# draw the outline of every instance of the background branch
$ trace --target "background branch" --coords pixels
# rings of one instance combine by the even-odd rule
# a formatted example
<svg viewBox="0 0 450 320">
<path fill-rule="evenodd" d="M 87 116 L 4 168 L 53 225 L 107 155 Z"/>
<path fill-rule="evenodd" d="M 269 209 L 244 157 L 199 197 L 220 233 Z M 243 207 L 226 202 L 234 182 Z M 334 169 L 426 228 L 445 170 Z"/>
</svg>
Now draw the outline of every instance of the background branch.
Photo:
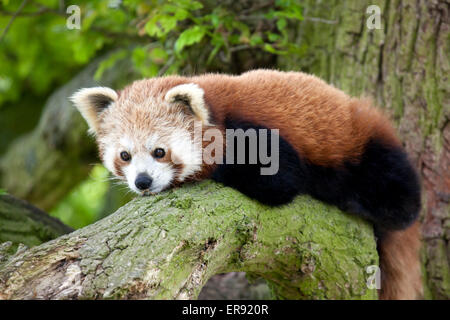
<svg viewBox="0 0 450 320">
<path fill-rule="evenodd" d="M 6 35 L 6 34 L 14 21 L 23 9 L 26 4 L 28 0 L 23 0 L 21 4 L 17 10 L 12 16 L 12 17 L 3 31 L 0 37 L 0 43 Z"/>
<path fill-rule="evenodd" d="M 8 247 L 12 250 L 16 248 L 21 244 L 30 247 L 46 242 L 62 235 L 73 231 L 73 229 L 63 224 L 63 223 L 24 201 L 20 200 L 9 195 L 0 195 L 0 243 L 9 242 Z"/>
</svg>

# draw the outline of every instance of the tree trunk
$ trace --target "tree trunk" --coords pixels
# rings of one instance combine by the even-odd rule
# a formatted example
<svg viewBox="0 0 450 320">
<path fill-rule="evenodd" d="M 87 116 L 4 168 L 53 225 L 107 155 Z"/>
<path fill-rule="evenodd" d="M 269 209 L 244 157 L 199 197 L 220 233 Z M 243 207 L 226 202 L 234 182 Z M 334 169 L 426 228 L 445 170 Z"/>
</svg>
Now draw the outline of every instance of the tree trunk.
<svg viewBox="0 0 450 320">
<path fill-rule="evenodd" d="M 155 196 L 135 199 L 115 213 L 96 223 L 38 246 L 11 254 L 4 244 L 0 251 L 0 299 L 105 299 L 109 298 L 180 299 L 195 299 L 208 279 L 215 274 L 236 271 L 243 271 L 266 280 L 276 298 L 295 299 L 373 299 L 377 297 L 376 290 L 368 289 L 366 267 L 378 264 L 378 259 L 372 229 L 368 223 L 305 196 L 297 198 L 292 204 L 278 208 L 269 208 L 247 198 L 234 190 L 207 181 L 166 192 Z"/>
<path fill-rule="evenodd" d="M 428 288 L 427 297 L 446 299 L 450 298 L 450 204 L 450 89 L 449 84 L 450 64 L 449 60 L 450 44 L 448 37 L 450 29 L 449 9 L 450 3 L 444 0 L 375 0 L 319 1 L 311 0 L 305 2 L 304 19 L 293 36 L 308 48 L 305 55 L 300 57 L 283 57 L 278 64 L 287 69 L 300 69 L 317 75 L 350 94 L 371 96 L 394 120 L 412 160 L 421 173 L 423 189 L 422 231 L 424 240 L 424 270 Z M 366 24 L 370 14 L 366 14 L 366 9 L 371 5 L 378 5 L 381 10 L 381 29 L 370 30 Z"/>
</svg>

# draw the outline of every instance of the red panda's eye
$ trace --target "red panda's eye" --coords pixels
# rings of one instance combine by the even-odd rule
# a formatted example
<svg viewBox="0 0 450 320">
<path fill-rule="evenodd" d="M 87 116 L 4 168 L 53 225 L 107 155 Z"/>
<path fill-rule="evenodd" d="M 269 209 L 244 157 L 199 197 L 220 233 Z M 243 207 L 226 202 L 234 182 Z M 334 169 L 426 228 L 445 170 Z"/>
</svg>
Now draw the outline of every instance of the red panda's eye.
<svg viewBox="0 0 450 320">
<path fill-rule="evenodd" d="M 163 158 L 165 156 L 165 152 L 164 149 L 160 148 L 158 148 L 154 150 L 153 154 L 155 158 Z"/>
<path fill-rule="evenodd" d="M 128 152 L 124 151 L 120 153 L 120 157 L 123 161 L 127 162 L 131 160 L 131 156 Z"/>
</svg>

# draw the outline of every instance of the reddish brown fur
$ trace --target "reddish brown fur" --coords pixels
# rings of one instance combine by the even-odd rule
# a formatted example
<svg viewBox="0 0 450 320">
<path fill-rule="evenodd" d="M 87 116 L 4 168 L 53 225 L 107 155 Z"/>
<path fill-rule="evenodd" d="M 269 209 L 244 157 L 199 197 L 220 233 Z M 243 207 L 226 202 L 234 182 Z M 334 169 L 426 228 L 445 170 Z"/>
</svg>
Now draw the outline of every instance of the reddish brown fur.
<svg viewBox="0 0 450 320">
<path fill-rule="evenodd" d="M 123 177 L 125 176 L 122 170 L 122 165 L 123 167 L 124 163 L 121 159 L 117 157 L 114 161 L 114 165 L 115 173 L 117 176 Z"/>
<path fill-rule="evenodd" d="M 171 184 L 174 186 L 180 184 L 179 177 L 181 174 L 183 170 L 184 164 L 178 159 L 174 156 L 172 154 L 170 148 L 166 153 L 164 157 L 160 159 L 156 159 L 157 161 L 168 162 L 170 163 L 172 167 L 175 171 L 175 176 L 174 183 Z"/>
<path fill-rule="evenodd" d="M 274 71 L 262 70 L 246 73 L 239 77 L 225 78 L 220 75 L 208 75 L 192 79 L 205 90 L 205 100 L 210 107 L 217 122 L 222 123 L 225 117 L 229 115 L 240 120 L 248 120 L 270 128 L 280 129 L 280 135 L 290 142 L 299 153 L 313 163 L 319 165 L 336 166 L 347 160 L 358 159 L 366 142 L 372 137 L 378 137 L 390 144 L 399 144 L 394 130 L 387 119 L 382 115 L 380 111 L 371 106 L 369 100 L 351 98 L 341 91 L 327 84 L 323 81 L 313 76 L 295 72 L 281 73 Z"/>
<path fill-rule="evenodd" d="M 420 299 L 423 293 L 422 291 L 421 268 L 419 256 L 420 244 L 420 224 L 417 222 L 406 230 L 398 231 L 394 231 L 389 233 L 382 239 L 378 245 L 379 254 L 381 258 L 380 261 L 382 280 L 380 295 L 380 299 L 386 300 L 397 299 Z"/>
<path fill-rule="evenodd" d="M 174 76 L 146 80 L 124 89 L 121 93 L 121 100 L 131 96 L 138 103 L 150 95 L 162 96 L 170 89 L 179 84 L 196 83 L 205 91 L 205 101 L 218 125 L 222 124 L 226 116 L 231 116 L 237 119 L 251 121 L 270 128 L 279 129 L 282 136 L 303 156 L 313 163 L 319 165 L 336 166 L 347 160 L 357 160 L 365 143 L 372 137 L 377 137 L 389 144 L 399 145 L 394 129 L 380 111 L 372 106 L 369 100 L 352 98 L 314 76 L 296 72 L 283 73 L 269 70 L 259 70 L 246 73 L 240 76 L 231 76 L 216 74 L 210 74 L 189 78 Z"/>
</svg>

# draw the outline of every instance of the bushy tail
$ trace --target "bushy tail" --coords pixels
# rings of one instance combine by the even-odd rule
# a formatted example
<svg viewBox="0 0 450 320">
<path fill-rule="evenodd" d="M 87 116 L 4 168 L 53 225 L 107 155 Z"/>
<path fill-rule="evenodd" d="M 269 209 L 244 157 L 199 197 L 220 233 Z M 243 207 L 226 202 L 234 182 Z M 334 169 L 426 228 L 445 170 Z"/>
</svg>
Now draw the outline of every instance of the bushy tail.
<svg viewBox="0 0 450 320">
<path fill-rule="evenodd" d="M 420 248 L 420 223 L 416 221 L 413 225 L 404 230 L 385 232 L 378 241 L 378 249 L 380 257 L 381 277 L 381 282 L 380 299 L 387 300 L 404 300 L 421 299 L 423 294 L 421 271 L 420 256 L 419 252 Z"/>
</svg>

